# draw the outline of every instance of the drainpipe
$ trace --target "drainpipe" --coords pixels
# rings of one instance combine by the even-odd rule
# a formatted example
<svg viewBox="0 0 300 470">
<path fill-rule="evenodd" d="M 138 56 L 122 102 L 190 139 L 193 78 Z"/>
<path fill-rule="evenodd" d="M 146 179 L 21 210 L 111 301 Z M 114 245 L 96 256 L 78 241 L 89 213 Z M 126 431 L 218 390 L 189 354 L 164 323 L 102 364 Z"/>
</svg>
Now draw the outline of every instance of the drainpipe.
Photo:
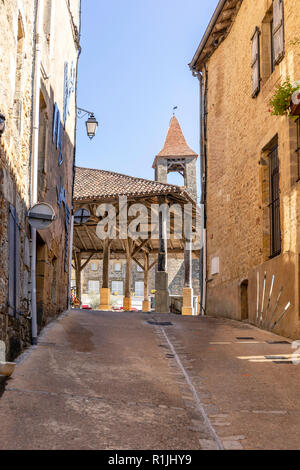
<svg viewBox="0 0 300 470">
<path fill-rule="evenodd" d="M 72 202 L 71 200 L 72 208 L 72 214 L 74 211 L 73 203 L 74 193 L 75 174 L 76 154 L 77 129 L 77 106 L 78 84 L 78 72 L 80 55 L 82 50 L 80 44 L 81 35 L 82 19 L 82 0 L 80 0 L 79 5 L 79 47 L 77 57 L 76 69 L 75 100 L 75 116 L 74 139 L 73 167 L 72 195 Z M 69 255 L 69 271 L 68 294 L 68 309 L 71 310 L 71 281 L 72 271 L 73 249 L 74 227 L 74 213 L 71 220 L 70 246 Z"/>
<path fill-rule="evenodd" d="M 204 90 L 202 90 L 202 105 L 201 109 L 202 123 L 202 136 L 201 140 L 202 144 L 201 146 L 202 150 L 202 169 L 203 173 L 202 180 L 202 198 L 201 202 L 203 205 L 203 272 L 203 299 L 202 303 L 203 315 L 206 315 L 207 286 L 207 117 L 208 113 L 207 108 L 208 77 L 208 70 L 205 64 L 205 83 Z"/>
<path fill-rule="evenodd" d="M 200 272 L 199 276 L 201 297 L 201 314 L 203 317 L 206 313 L 206 296 L 207 266 L 206 258 L 207 260 L 206 251 L 206 154 L 204 142 L 205 142 L 205 121 L 204 119 L 205 115 L 203 93 L 203 73 L 194 69 L 192 72 L 194 77 L 198 78 L 200 87 L 200 170 L 201 192 L 201 199 L 200 203 L 202 222 L 202 248 L 200 252 Z"/>
<path fill-rule="evenodd" d="M 68 310 L 70 310 L 72 305 L 71 304 L 71 289 L 72 269 L 72 265 L 73 247 L 73 243 L 74 223 L 74 215 L 72 215 L 71 220 L 70 240 L 69 253 L 69 269 L 68 288 Z"/>
<path fill-rule="evenodd" d="M 33 109 L 32 120 L 33 124 L 32 133 L 32 144 L 31 167 L 31 207 L 38 202 L 38 158 L 39 136 L 39 120 L 40 98 L 41 65 L 41 37 L 43 22 L 44 0 L 37 0 L 36 22 L 35 39 L 35 61 L 33 81 Z M 36 292 L 36 229 L 31 228 L 31 304 L 32 326 L 32 344 L 37 345 L 37 315 Z"/>
</svg>

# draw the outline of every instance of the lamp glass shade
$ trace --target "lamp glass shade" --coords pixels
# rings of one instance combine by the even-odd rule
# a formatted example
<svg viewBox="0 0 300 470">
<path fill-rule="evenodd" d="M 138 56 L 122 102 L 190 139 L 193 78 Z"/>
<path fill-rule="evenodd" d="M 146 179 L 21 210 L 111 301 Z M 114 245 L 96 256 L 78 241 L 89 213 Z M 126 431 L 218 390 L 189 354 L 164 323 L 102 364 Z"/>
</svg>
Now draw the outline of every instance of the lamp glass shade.
<svg viewBox="0 0 300 470">
<path fill-rule="evenodd" d="M 86 123 L 87 133 L 88 136 L 91 140 L 94 136 L 95 137 L 97 131 L 98 125 L 98 123 L 94 115 L 92 114 L 89 118 Z"/>
</svg>

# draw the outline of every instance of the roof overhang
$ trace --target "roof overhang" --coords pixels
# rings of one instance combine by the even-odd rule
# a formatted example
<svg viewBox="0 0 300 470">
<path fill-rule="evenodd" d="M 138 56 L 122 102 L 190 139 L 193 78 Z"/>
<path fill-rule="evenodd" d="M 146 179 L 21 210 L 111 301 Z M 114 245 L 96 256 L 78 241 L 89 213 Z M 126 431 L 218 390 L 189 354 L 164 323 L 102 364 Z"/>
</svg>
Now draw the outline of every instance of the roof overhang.
<svg viewBox="0 0 300 470">
<path fill-rule="evenodd" d="M 194 56 L 189 66 L 193 70 L 200 70 L 202 66 L 218 47 L 228 34 L 241 5 L 243 0 L 220 0 L 208 26 Z"/>
</svg>

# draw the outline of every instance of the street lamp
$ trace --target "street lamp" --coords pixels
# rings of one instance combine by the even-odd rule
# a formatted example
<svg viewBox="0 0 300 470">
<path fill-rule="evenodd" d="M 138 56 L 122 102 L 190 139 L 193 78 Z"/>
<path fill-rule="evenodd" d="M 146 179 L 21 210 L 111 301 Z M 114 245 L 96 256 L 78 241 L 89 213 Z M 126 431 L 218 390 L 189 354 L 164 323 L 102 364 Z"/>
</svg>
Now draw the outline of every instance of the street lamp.
<svg viewBox="0 0 300 470">
<path fill-rule="evenodd" d="M 91 112 L 81 108 L 77 108 L 77 116 L 80 120 L 81 119 L 87 115 L 89 116 L 87 121 L 86 122 L 87 135 L 91 140 L 95 137 L 97 130 L 98 126 L 98 122 L 95 117 L 93 112 Z"/>
<path fill-rule="evenodd" d="M 4 115 L 0 113 L 0 139 L 5 130 L 6 125 L 5 120 L 6 122 L 6 119 Z"/>
<path fill-rule="evenodd" d="M 86 122 L 87 133 L 88 137 L 92 140 L 94 138 L 97 131 L 98 125 L 98 123 L 93 113 L 89 116 L 89 118 Z"/>
</svg>

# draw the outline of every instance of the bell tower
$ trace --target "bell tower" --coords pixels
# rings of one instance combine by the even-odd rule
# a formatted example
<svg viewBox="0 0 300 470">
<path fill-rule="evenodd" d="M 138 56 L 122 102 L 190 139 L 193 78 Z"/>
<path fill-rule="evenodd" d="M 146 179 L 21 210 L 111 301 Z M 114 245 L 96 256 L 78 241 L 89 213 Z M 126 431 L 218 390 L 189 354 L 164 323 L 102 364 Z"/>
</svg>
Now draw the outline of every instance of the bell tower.
<svg viewBox="0 0 300 470">
<path fill-rule="evenodd" d="M 175 115 L 171 119 L 168 132 L 163 149 L 159 153 L 154 160 L 153 167 L 155 171 L 155 180 L 162 183 L 167 183 L 168 174 L 172 172 L 176 172 L 180 174 L 184 177 L 184 185 L 196 202 L 197 200 L 197 172 L 196 165 L 198 154 L 191 149 L 187 144 L 179 123 Z"/>
</svg>

